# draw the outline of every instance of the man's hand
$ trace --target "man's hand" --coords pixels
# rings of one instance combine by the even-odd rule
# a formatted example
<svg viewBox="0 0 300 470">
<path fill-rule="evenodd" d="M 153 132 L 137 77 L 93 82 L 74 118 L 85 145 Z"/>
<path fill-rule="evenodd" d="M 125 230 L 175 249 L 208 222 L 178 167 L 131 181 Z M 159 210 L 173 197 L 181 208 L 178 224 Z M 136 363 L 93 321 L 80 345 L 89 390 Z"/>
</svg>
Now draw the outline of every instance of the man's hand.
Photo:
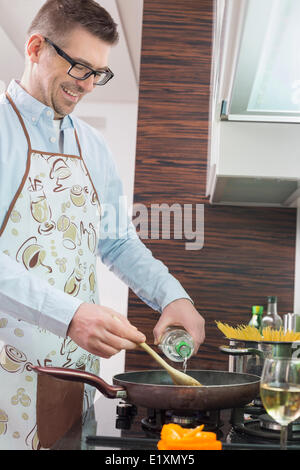
<svg viewBox="0 0 300 470">
<path fill-rule="evenodd" d="M 194 307 L 192 303 L 187 299 L 179 299 L 172 302 L 165 307 L 153 331 L 155 343 L 153 344 L 159 344 L 162 335 L 168 326 L 181 326 L 192 336 L 194 343 L 194 354 L 196 354 L 200 345 L 205 341 L 205 320 Z"/>
<path fill-rule="evenodd" d="M 109 358 L 123 349 L 134 349 L 138 343 L 145 342 L 146 340 L 145 336 L 134 327 L 125 317 L 111 309 L 93 304 L 83 303 L 77 310 L 69 326 L 68 335 L 77 345 L 89 352 L 103 358 Z"/>
</svg>

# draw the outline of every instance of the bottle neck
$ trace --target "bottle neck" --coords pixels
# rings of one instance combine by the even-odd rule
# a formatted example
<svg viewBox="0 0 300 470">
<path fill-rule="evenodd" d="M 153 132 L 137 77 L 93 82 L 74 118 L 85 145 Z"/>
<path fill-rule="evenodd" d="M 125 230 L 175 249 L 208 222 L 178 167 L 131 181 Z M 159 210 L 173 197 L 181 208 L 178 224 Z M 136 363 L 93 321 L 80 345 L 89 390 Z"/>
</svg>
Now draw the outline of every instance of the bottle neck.
<svg viewBox="0 0 300 470">
<path fill-rule="evenodd" d="M 268 305 L 267 314 L 271 316 L 277 315 L 277 304 L 275 303 L 269 303 Z"/>
<path fill-rule="evenodd" d="M 192 350 L 190 346 L 184 341 L 180 341 L 175 347 L 177 353 L 183 358 L 188 358 L 191 354 Z"/>
</svg>

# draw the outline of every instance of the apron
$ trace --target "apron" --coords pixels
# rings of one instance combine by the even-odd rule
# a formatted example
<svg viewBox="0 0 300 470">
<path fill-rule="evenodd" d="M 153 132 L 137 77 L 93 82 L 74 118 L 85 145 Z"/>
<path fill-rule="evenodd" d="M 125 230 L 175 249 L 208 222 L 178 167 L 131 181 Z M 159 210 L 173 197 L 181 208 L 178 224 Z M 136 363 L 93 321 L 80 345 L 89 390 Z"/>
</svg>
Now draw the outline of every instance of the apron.
<svg viewBox="0 0 300 470">
<path fill-rule="evenodd" d="M 96 249 L 99 236 L 100 206 L 95 189 L 82 157 L 81 150 L 76 130 L 74 132 L 80 155 L 56 154 L 32 149 L 29 135 L 22 117 L 9 95 L 6 95 L 19 119 L 28 143 L 28 151 L 26 171 L 0 230 L 0 249 L 6 254 L 51 286 L 88 303 L 98 303 L 96 272 Z M 93 402 L 95 389 L 86 385 L 59 380 L 37 374 L 31 370 L 30 365 L 35 365 L 76 368 L 99 375 L 99 359 L 82 349 L 69 338 L 61 338 L 47 331 L 4 313 L 0 314 L 0 449 L 13 450 L 50 448 L 55 441 L 60 438 Z"/>
</svg>

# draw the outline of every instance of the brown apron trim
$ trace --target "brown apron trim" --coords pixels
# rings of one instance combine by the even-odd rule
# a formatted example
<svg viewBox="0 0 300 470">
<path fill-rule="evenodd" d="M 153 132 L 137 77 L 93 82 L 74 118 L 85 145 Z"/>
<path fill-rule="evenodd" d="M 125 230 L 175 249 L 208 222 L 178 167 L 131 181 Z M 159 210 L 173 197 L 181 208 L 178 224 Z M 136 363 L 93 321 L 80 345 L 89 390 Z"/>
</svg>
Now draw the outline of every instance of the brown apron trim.
<svg viewBox="0 0 300 470">
<path fill-rule="evenodd" d="M 28 145 L 28 149 L 26 166 L 24 174 L 19 187 L 9 207 L 0 230 L 0 237 L 1 237 L 7 225 L 9 218 L 17 200 L 19 196 L 22 191 L 28 176 L 30 169 L 31 157 L 32 153 L 36 153 L 42 155 L 57 155 L 69 158 L 75 158 L 80 159 L 84 162 L 82 157 L 81 148 L 78 138 L 76 130 L 74 129 L 75 136 L 79 151 L 79 155 L 70 155 L 61 153 L 43 152 L 39 150 L 32 150 L 30 138 L 23 119 L 20 113 L 12 99 L 6 91 L 6 96 L 17 116 L 23 129 Z M 99 202 L 99 199 L 92 180 L 87 169 L 87 173 L 91 182 L 93 188 L 96 194 Z"/>
<path fill-rule="evenodd" d="M 101 207 L 101 205 L 100 200 L 92 179 L 89 171 L 83 158 L 82 159 L 83 163 L 86 170 L 88 176 L 93 188 L 96 195 L 99 206 Z M 75 130 L 75 136 L 79 150 L 80 154 L 81 157 L 82 155 L 81 147 L 78 136 L 76 129 Z"/>
<path fill-rule="evenodd" d="M 67 154 L 61 153 L 56 153 L 44 151 L 37 150 L 31 149 L 32 153 L 37 153 L 43 155 L 47 155 L 60 156 L 68 158 L 75 158 L 83 160 L 80 143 L 79 142 L 76 129 L 74 127 L 74 131 L 76 142 L 78 147 L 79 155 Z"/>
<path fill-rule="evenodd" d="M 21 125 L 22 125 L 23 130 L 27 140 L 28 146 L 28 154 L 31 150 L 31 143 L 29 135 L 23 119 L 20 113 L 12 99 L 8 93 L 6 91 L 6 97 L 10 103 L 18 117 Z"/>
<path fill-rule="evenodd" d="M 82 158 L 83 163 L 85 168 L 90 181 L 95 193 L 95 195 L 96 195 L 99 206 L 101 207 L 101 205 L 99 197 L 95 187 L 93 181 L 91 177 L 88 169 L 86 165 L 84 160 Z"/>
<path fill-rule="evenodd" d="M 68 154 L 60 153 L 55 153 L 51 152 L 43 151 L 32 149 L 31 151 L 32 155 L 33 153 L 41 155 L 48 155 L 59 156 L 67 158 L 73 158 L 81 160 L 83 160 L 81 156 L 77 155 Z"/>
<path fill-rule="evenodd" d="M 0 237 L 1 237 L 6 227 L 9 218 L 15 204 L 24 186 L 30 169 L 31 145 L 29 135 L 26 128 L 23 120 L 19 112 L 11 98 L 7 92 L 6 96 L 17 115 L 19 119 L 26 137 L 28 145 L 27 160 L 26 165 L 25 172 L 21 181 L 21 183 L 11 203 L 8 210 L 3 222 L 2 226 L 0 230 Z"/>
<path fill-rule="evenodd" d="M 34 153 L 50 155 L 58 155 L 68 157 L 82 158 L 81 146 L 80 145 L 77 134 L 75 127 L 74 130 L 75 136 L 79 152 L 79 155 L 72 155 L 61 153 L 56 153 L 38 150 L 36 150 L 32 149 L 31 145 L 31 141 L 25 124 L 20 112 L 19 111 L 9 94 L 6 91 L 6 96 L 18 117 L 21 124 L 28 143 L 28 147 L 31 152 Z"/>
<path fill-rule="evenodd" d="M 77 133 L 76 129 L 74 127 L 75 131 L 75 136 L 79 151 L 80 156 L 82 159 L 82 154 L 81 147 Z"/>
</svg>

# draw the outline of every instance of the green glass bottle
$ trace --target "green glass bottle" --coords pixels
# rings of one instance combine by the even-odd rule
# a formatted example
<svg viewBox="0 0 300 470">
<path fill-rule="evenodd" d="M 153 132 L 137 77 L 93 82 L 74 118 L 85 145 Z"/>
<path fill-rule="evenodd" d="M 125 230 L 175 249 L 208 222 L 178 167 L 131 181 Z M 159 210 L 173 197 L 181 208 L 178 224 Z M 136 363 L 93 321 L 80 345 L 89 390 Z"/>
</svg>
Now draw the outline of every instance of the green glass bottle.
<svg viewBox="0 0 300 470">
<path fill-rule="evenodd" d="M 252 315 L 249 325 L 253 326 L 259 330 L 260 332 L 261 330 L 261 326 L 263 311 L 263 306 L 252 306 Z"/>
</svg>

